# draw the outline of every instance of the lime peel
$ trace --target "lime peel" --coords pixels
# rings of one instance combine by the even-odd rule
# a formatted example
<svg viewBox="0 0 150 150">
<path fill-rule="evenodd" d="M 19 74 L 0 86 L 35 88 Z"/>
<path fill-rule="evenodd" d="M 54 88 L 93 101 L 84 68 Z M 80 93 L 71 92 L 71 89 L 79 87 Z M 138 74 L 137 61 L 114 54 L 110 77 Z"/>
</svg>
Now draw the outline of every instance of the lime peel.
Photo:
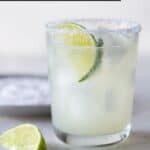
<svg viewBox="0 0 150 150">
<path fill-rule="evenodd" d="M 84 81 L 86 79 L 90 76 L 92 75 L 90 74 L 94 74 L 93 73 L 96 69 L 101 63 L 102 51 L 99 49 L 97 49 L 97 52 L 95 62 L 94 64 L 86 75 L 82 77 L 79 81 L 80 82 Z"/>
</svg>

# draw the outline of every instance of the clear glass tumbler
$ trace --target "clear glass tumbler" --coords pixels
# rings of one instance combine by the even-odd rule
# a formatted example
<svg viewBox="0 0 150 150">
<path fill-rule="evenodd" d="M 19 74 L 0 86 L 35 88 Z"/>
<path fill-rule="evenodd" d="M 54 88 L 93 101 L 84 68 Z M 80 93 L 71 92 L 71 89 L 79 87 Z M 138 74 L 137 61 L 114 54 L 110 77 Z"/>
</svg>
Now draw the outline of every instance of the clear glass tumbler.
<svg viewBox="0 0 150 150">
<path fill-rule="evenodd" d="M 78 146 L 105 146 L 117 143 L 126 139 L 129 135 L 131 127 L 132 108 L 134 96 L 134 79 L 137 51 L 138 35 L 141 28 L 137 23 L 119 20 L 86 19 L 84 20 L 78 20 L 49 23 L 47 27 L 48 58 L 49 62 L 49 78 L 51 90 L 52 105 L 51 103 L 52 111 L 52 119 L 53 127 L 57 137 L 66 143 Z"/>
</svg>

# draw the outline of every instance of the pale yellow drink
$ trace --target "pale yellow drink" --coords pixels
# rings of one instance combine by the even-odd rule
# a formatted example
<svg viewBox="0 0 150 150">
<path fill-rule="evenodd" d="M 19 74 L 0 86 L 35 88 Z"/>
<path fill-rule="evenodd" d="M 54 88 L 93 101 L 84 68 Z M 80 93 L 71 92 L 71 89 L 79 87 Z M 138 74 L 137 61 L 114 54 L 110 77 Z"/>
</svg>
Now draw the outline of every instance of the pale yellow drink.
<svg viewBox="0 0 150 150">
<path fill-rule="evenodd" d="M 103 44 L 99 46 L 70 45 L 59 43 L 56 37 L 58 31 L 49 32 L 49 47 L 48 45 L 49 53 L 49 72 L 52 96 L 52 115 L 54 128 L 62 133 L 70 135 L 94 137 L 92 136 L 103 136 L 116 134 L 125 131 L 130 132 L 130 125 L 131 121 L 134 90 L 133 89 L 137 48 L 137 32 L 133 31 L 127 31 L 123 28 L 119 27 L 115 30 L 111 32 L 111 25 L 104 28 L 100 21 L 99 23 L 95 28 L 97 29 L 89 32 L 86 34 L 94 36 L 95 40 L 99 41 L 99 37 L 103 42 Z M 88 68 L 86 65 L 88 61 L 92 62 L 92 58 L 88 57 L 90 56 L 94 58 L 99 59 L 98 63 L 92 71 L 83 81 L 79 81 L 82 79 L 82 73 L 87 71 L 83 67 Z M 96 52 L 86 57 L 85 57 L 84 53 L 89 53 L 90 50 Z M 97 50 L 101 52 L 100 56 L 96 58 Z M 131 26 L 128 22 L 125 27 Z M 80 69 L 78 62 L 83 66 Z M 84 21 L 82 25 L 86 26 Z"/>
</svg>

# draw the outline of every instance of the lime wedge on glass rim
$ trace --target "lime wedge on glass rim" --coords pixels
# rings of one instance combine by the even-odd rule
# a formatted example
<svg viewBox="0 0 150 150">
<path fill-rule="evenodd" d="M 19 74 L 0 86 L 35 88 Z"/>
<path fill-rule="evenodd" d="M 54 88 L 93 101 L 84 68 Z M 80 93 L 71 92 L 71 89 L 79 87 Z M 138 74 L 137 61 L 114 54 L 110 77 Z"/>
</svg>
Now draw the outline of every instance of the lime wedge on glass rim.
<svg viewBox="0 0 150 150">
<path fill-rule="evenodd" d="M 9 150 L 46 150 L 46 147 L 44 139 L 41 133 L 37 127 L 33 125 L 29 124 L 22 124 L 24 125 L 20 125 L 14 128 L 10 129 L 3 133 L 0 137 L 0 145 Z"/>
<path fill-rule="evenodd" d="M 57 45 L 61 44 L 64 47 L 61 47 L 61 53 L 63 53 L 64 54 L 66 58 L 72 66 L 75 71 L 77 75 L 77 81 L 80 82 L 85 80 L 91 76 L 98 66 L 100 64 L 101 60 L 102 53 L 101 49 L 97 47 L 97 46 L 101 47 L 103 43 L 98 43 L 95 38 L 92 34 L 87 33 L 85 27 L 82 26 L 75 23 L 70 23 L 66 22 L 68 23 L 61 23 L 56 25 L 55 28 L 59 30 L 58 31 L 54 36 L 55 41 L 57 41 Z"/>
</svg>

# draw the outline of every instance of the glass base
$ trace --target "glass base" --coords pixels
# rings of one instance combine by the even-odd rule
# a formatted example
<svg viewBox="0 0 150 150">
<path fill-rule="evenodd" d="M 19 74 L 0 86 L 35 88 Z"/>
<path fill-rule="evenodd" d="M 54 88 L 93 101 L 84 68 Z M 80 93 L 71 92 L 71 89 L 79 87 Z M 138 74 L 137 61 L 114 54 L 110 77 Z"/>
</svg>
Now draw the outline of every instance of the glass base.
<svg viewBox="0 0 150 150">
<path fill-rule="evenodd" d="M 54 131 L 57 137 L 63 142 L 70 145 L 75 146 L 82 146 L 99 147 L 103 147 L 113 145 L 119 143 L 123 141 L 128 137 L 130 133 L 131 127 L 129 124 L 125 129 L 120 132 L 108 135 L 100 136 L 84 136 L 76 135 L 65 133 L 54 127 Z"/>
</svg>

